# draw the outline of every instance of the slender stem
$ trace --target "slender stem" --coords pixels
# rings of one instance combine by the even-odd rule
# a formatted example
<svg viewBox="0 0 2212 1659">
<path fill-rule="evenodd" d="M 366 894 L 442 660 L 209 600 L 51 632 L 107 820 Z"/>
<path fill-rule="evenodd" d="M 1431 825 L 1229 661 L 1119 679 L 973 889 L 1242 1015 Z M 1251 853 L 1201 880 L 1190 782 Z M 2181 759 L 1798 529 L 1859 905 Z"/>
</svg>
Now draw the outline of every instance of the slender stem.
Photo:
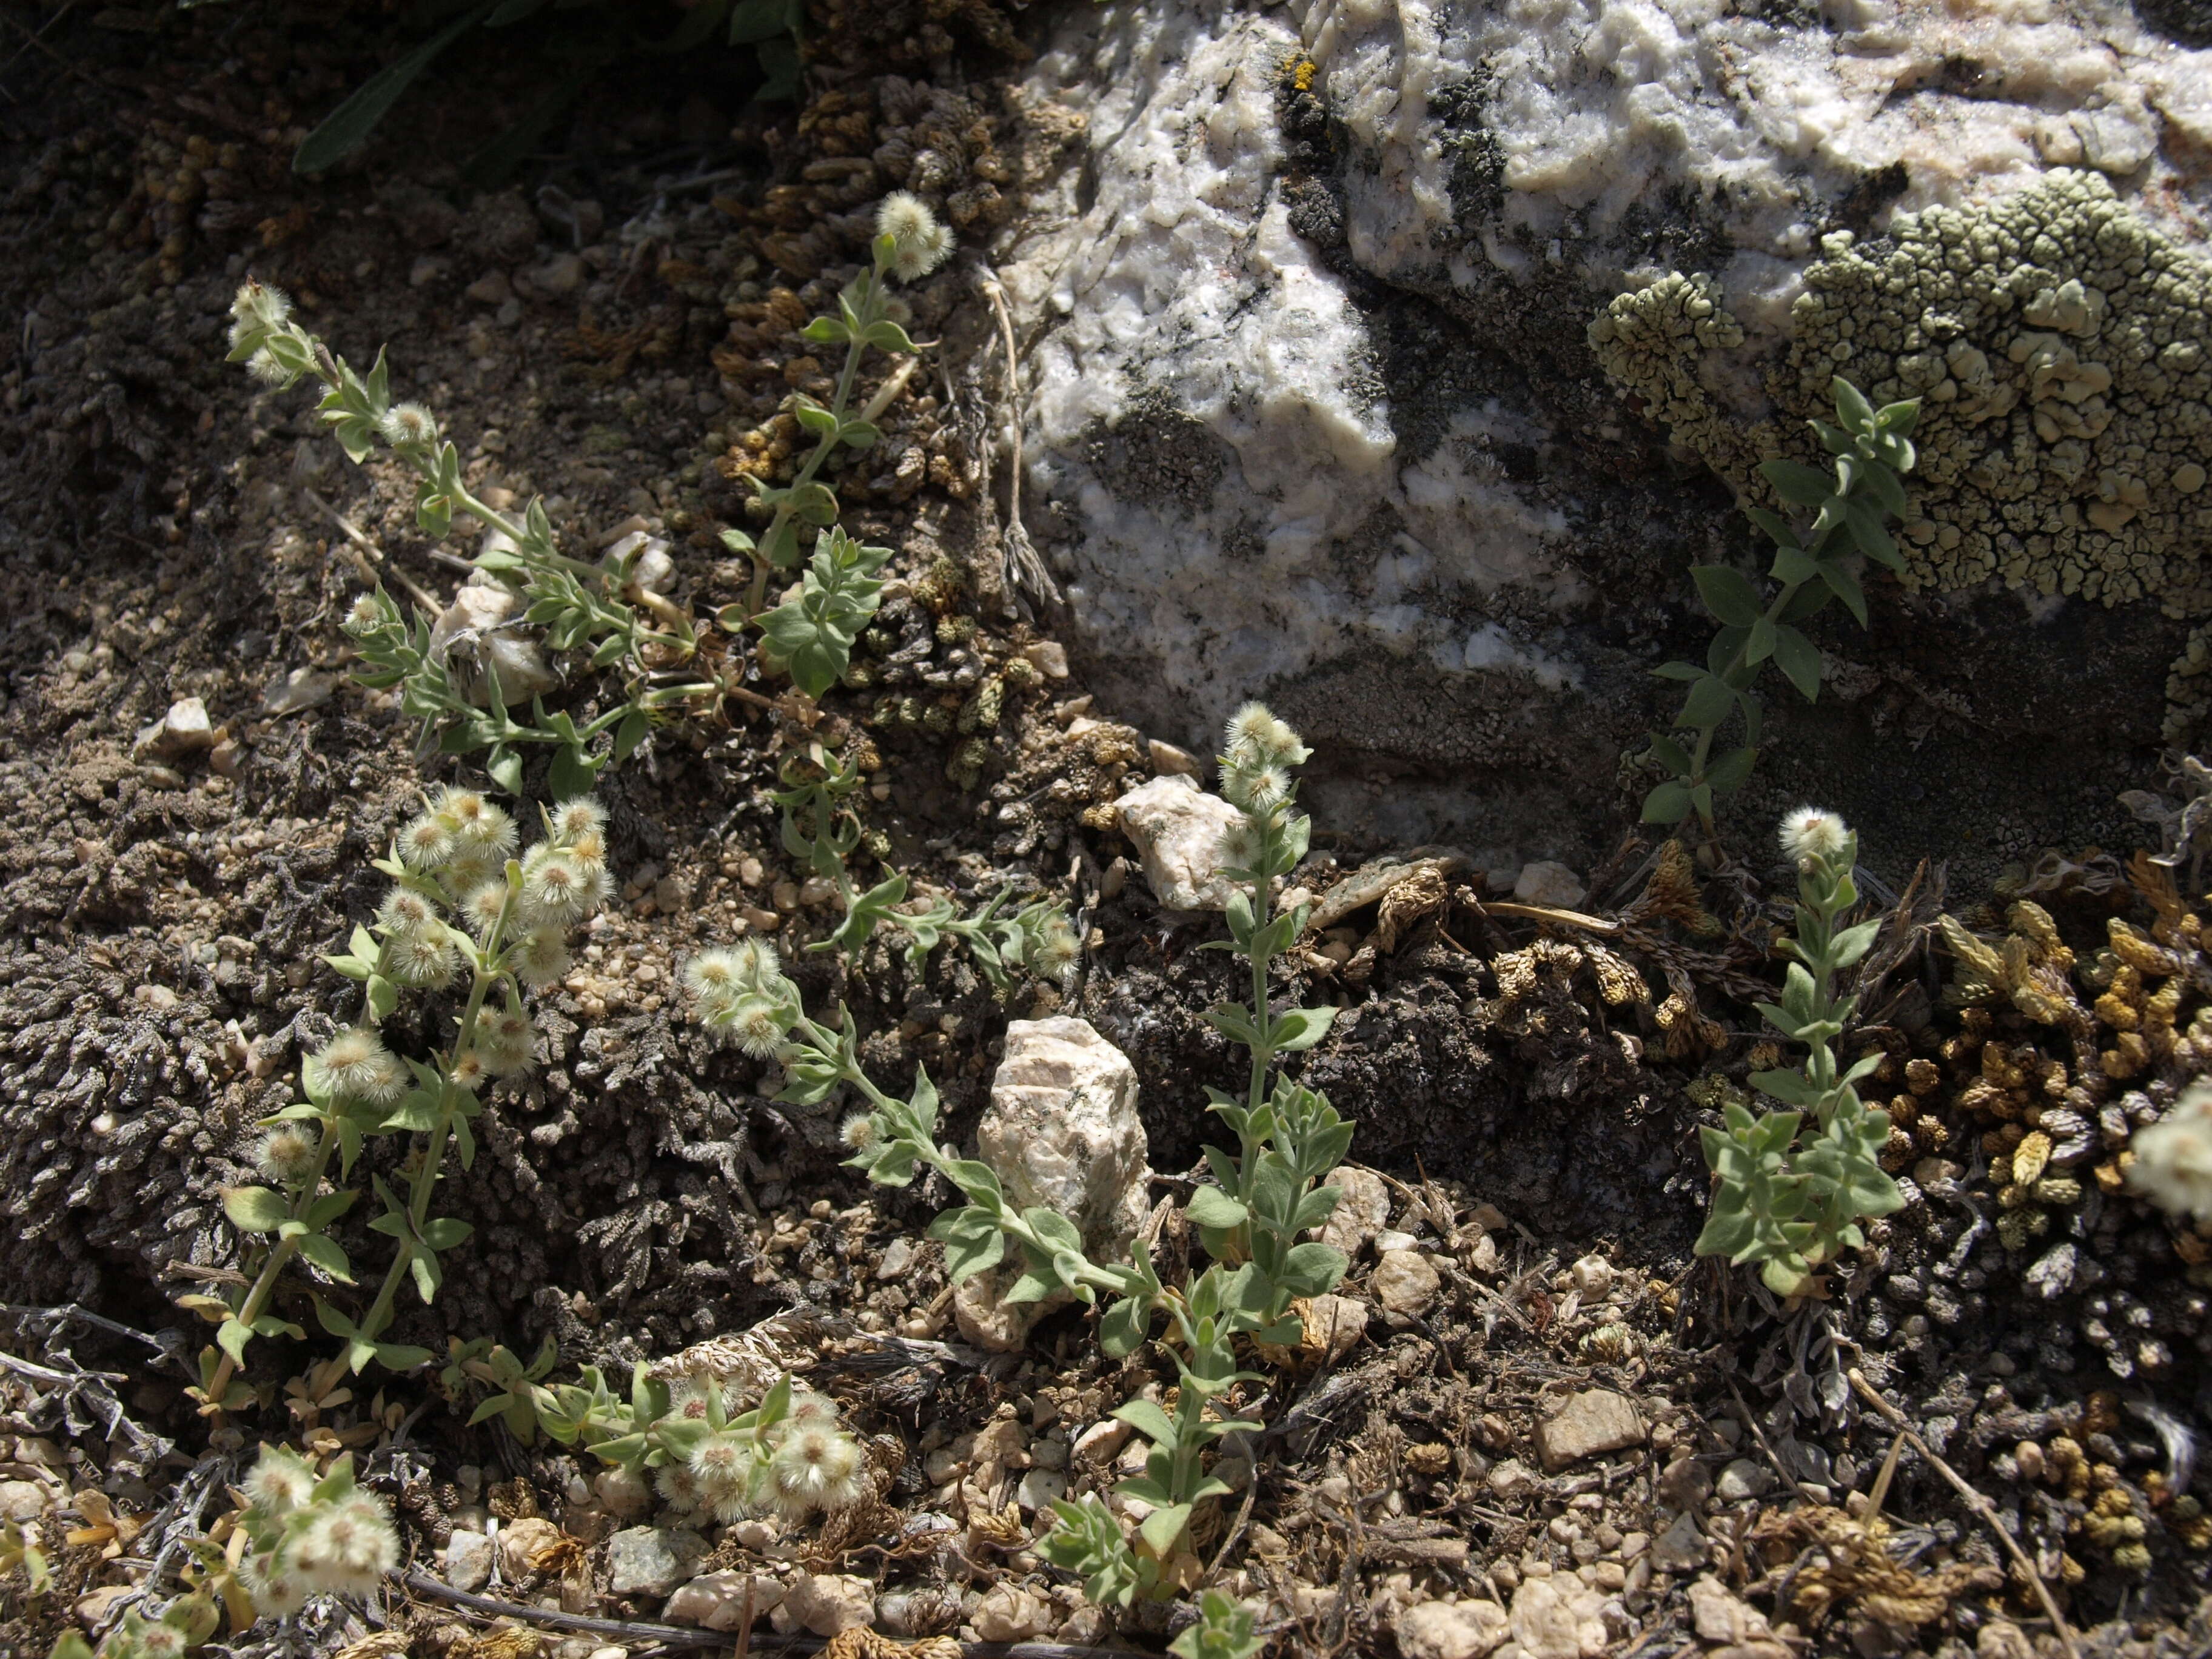
<svg viewBox="0 0 2212 1659">
<path fill-rule="evenodd" d="M 839 441 L 836 428 L 823 434 L 789 486 L 792 492 L 778 507 L 758 547 L 774 547 L 795 511 L 795 493 L 811 481 Z M 862 331 L 852 333 L 830 410 L 842 425 L 866 345 Z M 754 577 L 747 601 L 747 617 L 757 617 L 766 607 L 766 590 L 772 566 L 757 552 Z M 860 305 L 854 307 L 865 325 L 875 317 L 881 284 L 881 271 L 873 270 L 864 277 Z"/>
<path fill-rule="evenodd" d="M 299 1249 L 298 1238 L 280 1238 L 274 1246 L 239 1311 L 239 1318 L 249 1326 L 265 1311 L 283 1270 Z M 301 1220 L 317 1198 L 317 1190 L 337 1139 L 330 1115 L 323 1120 L 313 1170 L 303 1180 L 290 1205 L 290 1219 Z M 235 1358 L 225 1352 L 208 1389 L 209 1402 L 218 1406 L 238 1364 Z"/>
<path fill-rule="evenodd" d="M 372 1341 L 390 1323 L 399 1285 L 410 1270 L 415 1255 L 415 1240 L 425 1223 L 461 1091 L 452 1082 L 453 1064 L 476 1030 L 489 990 L 506 975 L 489 966 L 498 960 L 514 902 L 514 884 L 511 879 L 501 915 L 487 934 L 472 975 L 471 995 L 453 1045 L 441 1059 L 439 1112 L 410 1182 L 408 1235 L 398 1241 L 398 1249 L 375 1301 L 358 1328 Z"/>
</svg>

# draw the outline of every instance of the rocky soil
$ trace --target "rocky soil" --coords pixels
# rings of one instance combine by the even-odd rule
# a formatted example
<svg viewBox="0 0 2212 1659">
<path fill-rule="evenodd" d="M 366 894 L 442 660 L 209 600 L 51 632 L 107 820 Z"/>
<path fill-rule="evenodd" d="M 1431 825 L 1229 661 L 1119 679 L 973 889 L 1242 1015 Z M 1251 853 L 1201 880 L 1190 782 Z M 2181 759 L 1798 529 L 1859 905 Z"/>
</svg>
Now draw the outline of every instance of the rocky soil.
<svg viewBox="0 0 2212 1659">
<path fill-rule="evenodd" d="M 1052 1496 L 1110 1487 L 1126 1449 L 1106 1413 L 1173 1369 L 1156 1351 L 1125 1364 L 1079 1308 L 1048 1315 L 1016 1352 L 975 1346 L 922 1231 L 948 1194 L 884 1194 L 839 1168 L 836 1107 L 779 1104 L 774 1065 L 711 1042 L 682 1016 L 680 964 L 699 947 L 762 933 L 782 946 L 811 1008 L 843 1000 L 884 1087 L 926 1066 L 964 1144 L 988 1097 L 1009 1021 L 1057 1014 L 1087 1019 L 1134 1067 L 1152 1170 L 1146 1200 L 1187 1195 L 1208 1138 L 1202 1088 L 1239 1086 L 1243 1062 L 1204 1012 L 1233 991 L 1232 963 L 1201 948 L 1220 925 L 1158 902 L 1114 804 L 1131 787 L 1193 766 L 1164 724 L 1133 725 L 1127 667 L 1062 644 L 1082 635 L 1029 580 L 1011 525 L 1009 411 L 1018 406 L 983 284 L 1035 226 L 1024 191 L 1064 177 L 1081 112 L 1036 97 L 1024 64 L 1064 20 L 967 7 L 817 8 L 812 81 L 796 107 L 744 102 L 744 76 L 720 58 L 612 70 L 506 182 L 474 193 L 456 163 L 527 107 L 544 68 L 517 40 L 465 42 L 356 161 L 302 179 L 289 170 L 312 123 L 416 35 L 400 9 L 15 7 L 0 145 L 0 1513 L 38 1530 L 56 1577 L 0 1579 L 0 1648 L 41 1654 L 70 1623 L 97 1629 L 136 1588 L 167 1595 L 258 1441 L 288 1437 L 324 1455 L 348 1447 L 404 1517 L 410 1577 L 368 1601 L 226 1638 L 228 1651 L 610 1659 L 708 1639 L 777 1646 L 842 1632 L 1158 1650 L 1189 1613 L 1155 1609 L 1117 1626 L 1033 1547 Z M 1695 1133 L 1776 1060 L 1751 1005 L 1778 981 L 1789 878 L 1759 817 L 1724 825 L 1729 847 L 1703 863 L 1573 800 L 1572 868 L 1524 860 L 1511 847 L 1411 844 L 1455 819 L 1455 767 L 1520 792 L 1531 823 L 1625 741 L 1364 759 L 1314 794 L 1316 852 L 1294 878 L 1340 910 L 1288 960 L 1283 994 L 1342 1009 L 1302 1074 L 1357 1126 L 1335 1228 L 1354 1261 L 1341 1301 L 1248 1389 L 1269 1426 L 1231 1444 L 1206 1567 L 1254 1607 L 1278 1652 L 1625 1659 L 1633 1654 L 2181 1656 L 2212 1647 L 2197 1445 L 2212 1419 L 2212 1239 L 2151 1209 L 2124 1187 L 2128 1135 L 2212 1066 L 2189 857 L 2178 890 L 2135 848 L 2191 787 L 2151 757 L 2172 642 L 2110 612 L 2056 624 L 2145 670 L 2101 678 L 2086 708 L 2053 658 L 2007 655 L 2015 600 L 1960 601 L 1946 614 L 1987 633 L 1972 669 L 1912 644 L 1896 672 L 1970 673 L 2021 711 L 2018 732 L 2099 735 L 1991 756 L 1973 723 L 1902 699 L 1793 720 L 1765 768 L 1772 799 L 1824 787 L 1834 755 L 1863 816 L 1874 904 L 1888 917 L 1848 1051 L 1879 1054 L 1907 1200 L 1824 1287 L 1794 1310 L 1692 1252 L 1708 1181 Z M 476 1231 L 467 1269 L 398 1334 L 558 1346 L 561 1376 L 754 1332 L 871 1437 L 878 1504 L 836 1531 L 699 1525 L 547 1445 L 471 1425 L 467 1389 L 374 1372 L 319 1401 L 299 1387 L 320 1344 L 262 1343 L 259 1409 L 232 1423 L 196 1416 L 181 1389 L 206 1330 L 174 1298 L 235 1280 L 241 1246 L 220 1188 L 247 1178 L 258 1118 L 292 1098 L 299 1057 L 354 1012 L 349 987 L 319 963 L 367 916 L 381 886 L 368 862 L 454 763 L 419 754 L 390 697 L 348 679 L 340 619 L 372 580 L 444 597 L 471 546 L 414 529 L 395 472 L 357 471 L 319 429 L 301 394 L 273 394 L 221 361 L 229 299 L 248 271 L 286 288 L 311 325 L 360 362 L 388 346 L 396 385 L 436 409 L 494 505 L 544 496 L 566 547 L 585 552 L 643 531 L 671 544 L 681 599 L 702 611 L 739 595 L 716 530 L 744 520 L 745 475 L 787 471 L 796 433 L 784 403 L 823 368 L 798 333 L 859 257 L 869 210 L 891 188 L 939 203 L 962 252 L 912 295 L 915 337 L 935 343 L 883 421 L 887 438 L 840 483 L 848 526 L 896 551 L 884 611 L 819 712 L 734 699 L 711 721 L 659 727 L 602 787 L 620 899 L 539 1008 L 545 1063 L 491 1098 L 477 1164 L 446 1190 Z M 1085 945 L 1060 981 L 995 993 L 957 950 L 807 953 L 837 921 L 833 898 L 783 849 L 769 791 L 793 752 L 836 744 L 866 768 L 866 854 L 969 904 L 1009 889 L 1060 898 Z M 2063 987 L 2060 1013 L 1965 983 L 1946 908 Z M 1379 715 L 1311 684 L 1284 710 L 1305 725 L 1324 764 Z M 2117 975 L 2100 953 L 2115 922 L 2163 929 L 2171 963 Z M 1684 558 L 1728 502 L 1711 480 L 1680 481 Z M 1607 622 L 1626 686 L 1646 657 L 1642 597 Z M 1134 428 L 1126 477 L 1153 478 L 1184 452 Z M 1425 707 L 1437 734 L 1494 717 L 1445 700 Z"/>
</svg>

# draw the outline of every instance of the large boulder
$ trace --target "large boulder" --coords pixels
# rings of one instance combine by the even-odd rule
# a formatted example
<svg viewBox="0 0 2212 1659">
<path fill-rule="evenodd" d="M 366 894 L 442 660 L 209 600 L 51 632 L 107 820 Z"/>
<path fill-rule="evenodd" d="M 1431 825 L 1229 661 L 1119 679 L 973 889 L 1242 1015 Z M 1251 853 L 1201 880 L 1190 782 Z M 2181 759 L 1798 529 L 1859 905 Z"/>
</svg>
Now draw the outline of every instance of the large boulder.
<svg viewBox="0 0 2212 1659">
<path fill-rule="evenodd" d="M 1966 10 L 1844 0 L 1825 13 L 1676 0 L 1517 0 L 1494 5 L 1296 0 L 1284 11 L 1130 0 L 1069 15 L 1026 88 L 1088 118 L 1061 175 L 1027 186 L 1033 217 L 1000 267 L 1028 331 L 1032 525 L 1066 589 L 1088 675 L 1148 728 L 1196 744 L 1243 696 L 1261 694 L 1363 782 L 1320 777 L 1311 797 L 1327 822 L 1401 836 L 1445 836 L 1504 858 L 1589 854 L 1624 750 L 1670 712 L 1647 675 L 1662 655 L 1700 654 L 1711 625 L 1689 606 L 1688 564 L 1759 556 L 1736 505 L 1762 489 L 1750 463 L 1778 449 L 1801 453 L 1832 370 L 1882 396 L 1926 396 L 1928 444 L 1906 528 L 1907 581 L 1876 583 L 1874 633 L 1823 618 L 1828 706 L 1780 733 L 1883 842 L 1932 842 L 2003 795 L 2054 837 L 2110 836 L 2106 756 L 2159 739 L 2165 672 L 2211 598 L 2212 491 L 2187 453 L 2212 398 L 2203 213 L 2212 203 L 2212 59 L 2088 0 L 2039 0 Z M 1931 787 L 1901 793 L 1863 763 L 1869 738 L 1903 729 L 1922 744 Z M 2064 737 L 2070 754 L 2045 781 L 1995 775 L 1990 742 Z"/>
</svg>

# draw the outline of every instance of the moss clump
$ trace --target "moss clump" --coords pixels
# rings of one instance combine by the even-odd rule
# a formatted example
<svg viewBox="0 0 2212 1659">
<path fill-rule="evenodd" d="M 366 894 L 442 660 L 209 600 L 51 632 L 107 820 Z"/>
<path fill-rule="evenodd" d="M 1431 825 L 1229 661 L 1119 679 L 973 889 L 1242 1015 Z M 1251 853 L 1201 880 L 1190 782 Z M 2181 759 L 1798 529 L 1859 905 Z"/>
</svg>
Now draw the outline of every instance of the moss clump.
<svg viewBox="0 0 2212 1659">
<path fill-rule="evenodd" d="M 1889 237 L 1861 244 L 1845 232 L 1828 236 L 1793 308 L 1790 342 L 1767 387 L 1785 420 L 1759 425 L 1727 416 L 1698 380 L 1699 358 L 1735 332 L 1709 279 L 1674 276 L 1614 301 L 1591 328 L 1592 347 L 1611 375 L 1645 399 L 1654 417 L 1749 496 L 1764 495 L 1750 465 L 1760 454 L 1801 450 L 1802 420 L 1821 414 L 1832 375 L 1847 374 L 1875 402 L 1923 399 L 1904 540 L 1910 586 L 1953 590 L 1997 575 L 2013 586 L 2116 603 L 2152 597 L 2178 617 L 2212 611 L 2212 263 L 2167 240 L 2119 200 L 2101 174 L 2057 170 L 2035 187 L 1974 208 L 1898 216 Z"/>
</svg>

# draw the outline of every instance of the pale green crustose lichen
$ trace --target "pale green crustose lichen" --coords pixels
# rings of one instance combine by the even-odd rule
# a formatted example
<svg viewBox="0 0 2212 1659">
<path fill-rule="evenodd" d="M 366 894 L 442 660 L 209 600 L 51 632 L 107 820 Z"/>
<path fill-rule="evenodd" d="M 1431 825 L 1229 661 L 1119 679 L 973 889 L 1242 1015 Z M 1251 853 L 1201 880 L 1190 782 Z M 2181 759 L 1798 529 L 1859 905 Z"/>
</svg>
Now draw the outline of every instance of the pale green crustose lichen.
<svg viewBox="0 0 2212 1659">
<path fill-rule="evenodd" d="M 2149 597 L 2176 616 L 2212 611 L 2212 584 L 2203 562 L 2212 544 L 2212 491 L 2206 489 L 2212 443 L 2212 262 L 2167 239 L 2119 199 L 2102 175 L 2060 169 L 2033 188 L 1974 207 L 1897 216 L 1888 237 L 1863 244 L 1840 231 L 1826 238 L 1793 307 L 1788 352 L 1768 376 L 1768 392 L 1787 416 L 1817 414 L 1836 374 L 1846 374 L 1876 402 L 1920 398 L 1919 462 L 1904 530 L 1909 586 L 1957 591 L 1995 575 L 2015 587 L 2117 603 Z M 1698 380 L 1699 358 L 1733 332 L 1717 292 L 1706 280 L 1672 276 L 1613 303 L 1590 330 L 1598 360 L 1688 447 L 1750 496 L 1763 495 L 1749 459 L 1801 447 L 1793 422 L 1753 422 L 1727 415 Z"/>
</svg>

